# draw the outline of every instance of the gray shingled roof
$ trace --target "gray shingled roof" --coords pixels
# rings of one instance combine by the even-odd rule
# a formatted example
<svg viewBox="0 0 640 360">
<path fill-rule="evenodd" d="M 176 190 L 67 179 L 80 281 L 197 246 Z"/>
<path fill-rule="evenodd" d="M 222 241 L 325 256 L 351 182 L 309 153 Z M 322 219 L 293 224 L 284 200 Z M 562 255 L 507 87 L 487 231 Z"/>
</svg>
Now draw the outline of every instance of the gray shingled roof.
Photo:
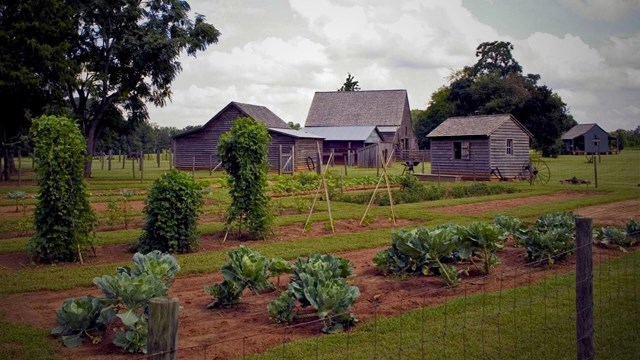
<svg viewBox="0 0 640 360">
<path fill-rule="evenodd" d="M 329 92 L 316 92 L 314 97 L 305 123 L 305 127 L 330 126 L 368 126 L 372 125 L 391 126 L 401 126 L 403 113 L 408 101 L 406 90 L 375 90 L 373 91 Z"/>
<path fill-rule="evenodd" d="M 271 131 L 289 136 L 296 138 L 303 138 L 320 139 L 324 139 L 324 137 L 304 131 L 292 129 L 272 128 L 268 128 L 269 131 Z"/>
<path fill-rule="evenodd" d="M 378 138 L 383 139 L 375 126 L 331 126 L 329 127 L 312 127 L 308 128 L 306 127 L 302 129 L 303 131 L 315 134 L 325 139 L 325 141 L 365 141 L 374 133 Z"/>
<path fill-rule="evenodd" d="M 598 125 L 594 123 L 592 124 L 580 124 L 576 125 L 572 128 L 562 135 L 562 140 L 570 140 L 583 135 L 593 128 L 594 126 L 598 126 Z"/>
<path fill-rule="evenodd" d="M 533 137 L 531 133 L 510 114 L 501 114 L 497 115 L 483 115 L 477 116 L 455 117 L 449 118 L 442 123 L 427 135 L 428 138 L 441 137 L 470 136 L 489 136 L 503 124 L 508 121 L 514 121 L 528 136 Z"/>
<path fill-rule="evenodd" d="M 289 127 L 287 123 L 271 111 L 267 107 L 249 104 L 240 103 L 236 102 L 231 103 L 235 105 L 243 112 L 254 120 L 264 123 L 268 128 L 281 128 L 288 129 Z"/>
</svg>

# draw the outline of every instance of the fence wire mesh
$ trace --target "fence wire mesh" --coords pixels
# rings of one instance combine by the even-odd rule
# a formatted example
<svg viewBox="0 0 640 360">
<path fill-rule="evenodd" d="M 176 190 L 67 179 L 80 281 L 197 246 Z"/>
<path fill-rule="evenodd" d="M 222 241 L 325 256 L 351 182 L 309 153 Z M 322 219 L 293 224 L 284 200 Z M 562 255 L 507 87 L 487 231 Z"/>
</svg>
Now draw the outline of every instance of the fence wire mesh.
<svg viewBox="0 0 640 360">
<path fill-rule="evenodd" d="M 570 257 L 564 261 L 564 266 L 533 263 L 484 276 L 467 277 L 457 286 L 430 288 L 396 300 L 386 300 L 383 293 L 375 299 L 358 299 L 367 304 L 359 307 L 357 313 L 367 313 L 366 320 L 340 334 L 319 335 L 324 323 L 320 320 L 308 321 L 289 326 L 273 326 L 272 332 L 280 338 L 267 352 L 255 354 L 255 348 L 264 348 L 263 339 L 266 332 L 250 333 L 250 323 L 246 336 L 216 342 L 214 333 L 210 341 L 204 345 L 178 349 L 178 357 L 185 359 L 476 359 L 576 359 L 576 342 L 582 339 L 576 337 L 576 314 L 586 309 L 576 309 L 576 277 L 571 268 L 575 262 L 575 257 Z M 636 359 L 640 351 L 640 336 L 637 325 L 640 320 L 638 294 L 640 266 L 640 250 L 625 254 L 619 250 L 594 247 L 593 290 L 593 317 L 596 353 L 600 359 Z M 435 297 L 441 300 L 436 305 L 431 300 Z M 578 249 L 574 249 L 565 255 L 573 254 Z"/>
</svg>

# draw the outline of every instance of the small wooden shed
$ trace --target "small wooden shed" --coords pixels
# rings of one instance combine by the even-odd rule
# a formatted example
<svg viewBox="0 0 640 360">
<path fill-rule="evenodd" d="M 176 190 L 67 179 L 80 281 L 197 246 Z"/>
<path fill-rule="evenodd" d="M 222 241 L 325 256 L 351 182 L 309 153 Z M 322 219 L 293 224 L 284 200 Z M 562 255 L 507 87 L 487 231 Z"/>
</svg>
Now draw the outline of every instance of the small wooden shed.
<svg viewBox="0 0 640 360">
<path fill-rule="evenodd" d="M 449 118 L 427 135 L 431 142 L 431 174 L 459 175 L 469 178 L 488 178 L 492 177 L 492 172 L 506 178 L 521 176 L 525 165 L 529 163 L 529 146 L 532 134 L 510 114 L 491 115 L 460 117 Z"/>
<path fill-rule="evenodd" d="M 221 134 L 230 130 L 235 120 L 240 117 L 247 117 L 265 124 L 272 139 L 268 150 L 269 166 L 271 170 L 280 170 L 286 173 L 298 170 L 306 169 L 306 160 L 309 156 L 317 160 L 317 147 L 319 143 L 322 151 L 322 137 L 291 129 L 288 124 L 266 107 L 235 102 L 231 102 L 221 110 L 200 128 L 179 134 L 173 137 L 174 166 L 179 169 L 187 170 L 196 169 L 215 169 L 220 162 L 217 151 L 218 141 Z"/>
<path fill-rule="evenodd" d="M 568 154 L 594 154 L 598 153 L 605 154 L 610 151 L 609 134 L 599 126 L 595 124 L 578 124 L 562 135 L 563 149 L 563 153 Z"/>
</svg>

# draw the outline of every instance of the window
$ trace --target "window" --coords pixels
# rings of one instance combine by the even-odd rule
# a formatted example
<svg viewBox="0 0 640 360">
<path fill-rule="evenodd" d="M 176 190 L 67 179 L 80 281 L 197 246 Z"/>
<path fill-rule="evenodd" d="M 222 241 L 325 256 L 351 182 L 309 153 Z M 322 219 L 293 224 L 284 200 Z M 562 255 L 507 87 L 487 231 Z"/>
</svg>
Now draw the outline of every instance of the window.
<svg viewBox="0 0 640 360">
<path fill-rule="evenodd" d="M 459 142 L 453 142 L 453 151 L 454 157 L 452 158 L 456 159 L 469 160 L 470 158 L 470 145 L 468 141 L 463 141 Z"/>
<path fill-rule="evenodd" d="M 506 142 L 506 154 L 509 155 L 513 155 L 513 139 L 507 139 Z"/>
</svg>

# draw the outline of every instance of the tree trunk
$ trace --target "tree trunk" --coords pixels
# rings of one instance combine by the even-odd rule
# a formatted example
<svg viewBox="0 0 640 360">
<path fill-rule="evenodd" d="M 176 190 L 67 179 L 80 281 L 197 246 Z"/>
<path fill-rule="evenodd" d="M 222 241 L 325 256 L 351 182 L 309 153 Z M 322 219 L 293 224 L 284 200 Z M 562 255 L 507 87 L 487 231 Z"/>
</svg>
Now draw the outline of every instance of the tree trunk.
<svg viewBox="0 0 640 360">
<path fill-rule="evenodd" d="M 89 123 L 86 136 L 87 152 L 87 159 L 85 160 L 84 173 L 84 178 L 88 179 L 91 177 L 93 156 L 95 151 L 95 139 L 97 128 L 98 121 L 94 120 Z"/>
</svg>

